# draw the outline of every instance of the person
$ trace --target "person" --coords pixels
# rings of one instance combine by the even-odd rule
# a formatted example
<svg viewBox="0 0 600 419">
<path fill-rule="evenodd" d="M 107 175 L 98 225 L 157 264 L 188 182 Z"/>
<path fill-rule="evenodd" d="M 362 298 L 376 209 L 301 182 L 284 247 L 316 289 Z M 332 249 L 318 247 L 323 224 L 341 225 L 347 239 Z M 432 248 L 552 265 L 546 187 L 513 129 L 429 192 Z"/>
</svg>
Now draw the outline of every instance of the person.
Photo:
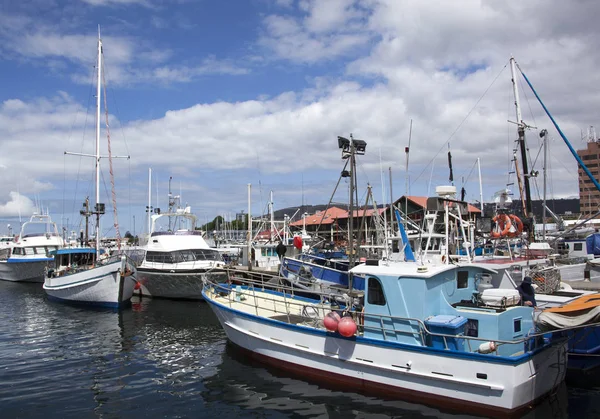
<svg viewBox="0 0 600 419">
<path fill-rule="evenodd" d="M 276 252 L 280 260 L 285 256 L 287 249 L 287 248 L 283 243 L 281 240 L 280 241 L 276 248 Z"/>
<path fill-rule="evenodd" d="M 535 307 L 537 306 L 535 298 L 535 292 L 532 286 L 532 278 L 529 276 L 525 276 L 521 284 L 517 288 L 521 297 L 522 306 L 523 305 Z"/>
</svg>

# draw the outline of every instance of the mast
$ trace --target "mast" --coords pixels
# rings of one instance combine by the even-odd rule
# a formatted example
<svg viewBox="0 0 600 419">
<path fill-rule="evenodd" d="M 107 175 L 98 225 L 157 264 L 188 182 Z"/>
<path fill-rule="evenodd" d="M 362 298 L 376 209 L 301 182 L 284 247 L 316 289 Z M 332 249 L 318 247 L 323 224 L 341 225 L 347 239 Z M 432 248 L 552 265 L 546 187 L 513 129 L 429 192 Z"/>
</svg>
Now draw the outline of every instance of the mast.
<svg viewBox="0 0 600 419">
<path fill-rule="evenodd" d="M 520 149 L 523 171 L 523 180 L 525 195 L 525 217 L 529 217 L 532 212 L 531 193 L 529 179 L 529 173 L 526 150 L 525 137 L 525 132 L 526 124 L 523 122 L 520 107 L 518 87 L 516 80 L 515 60 L 512 56 L 510 60 L 511 68 L 511 73 L 513 89 L 515 100 L 516 113 L 518 132 L 518 141 Z"/>
<path fill-rule="evenodd" d="M 96 257 L 99 257 L 100 241 L 100 195 L 100 115 L 101 97 L 102 57 L 102 42 L 100 36 L 100 27 L 98 27 L 98 47 L 97 70 L 96 113 L 96 154 L 95 156 L 96 160 L 95 175 L 96 179 L 95 210 L 96 219 L 95 234 L 95 241 Z"/>
<path fill-rule="evenodd" d="M 543 148 L 544 152 L 543 161 L 544 161 L 543 168 L 543 197 L 542 218 L 543 236 L 543 240 L 546 241 L 546 203 L 547 181 L 547 130 L 543 129 L 539 134 L 543 139 Z"/>
<path fill-rule="evenodd" d="M 480 158 L 477 158 L 477 162 L 479 178 L 479 182 L 480 200 L 480 204 L 481 214 L 483 217 L 484 213 L 484 204 L 483 199 L 482 184 L 481 169 L 480 162 Z"/>
<path fill-rule="evenodd" d="M 349 255 L 349 266 L 351 269 L 354 265 L 355 258 L 354 251 L 353 228 L 354 197 L 354 192 L 355 184 L 354 186 L 355 172 L 355 150 L 354 143 L 352 135 L 350 135 L 350 184 L 349 213 L 348 236 L 348 244 L 350 252 Z M 350 283 L 350 290 L 352 286 Z"/>
<path fill-rule="evenodd" d="M 147 208 L 148 218 L 147 222 L 148 224 L 148 237 L 150 237 L 151 233 L 151 218 L 152 214 L 151 197 L 151 182 L 152 170 L 153 169 L 149 168 L 148 175 L 148 204 Z"/>
<path fill-rule="evenodd" d="M 248 188 L 248 221 L 247 230 L 248 228 L 247 237 L 247 249 L 248 255 L 247 257 L 249 270 L 252 270 L 252 265 L 254 261 L 251 259 L 252 241 L 252 228 L 251 205 L 251 185 L 249 182 L 247 186 Z"/>
<path fill-rule="evenodd" d="M 409 134 L 408 145 L 405 149 L 405 154 L 406 158 L 405 165 L 405 204 L 404 225 L 405 229 L 407 228 L 408 206 L 409 184 L 409 174 L 408 170 L 409 164 L 409 155 L 410 145 L 412 134 L 412 118 L 410 121 Z M 391 184 L 391 173 L 390 174 L 390 186 Z M 391 172 L 391 167 L 389 171 Z M 390 188 L 391 191 L 391 185 Z"/>
<path fill-rule="evenodd" d="M 273 240 L 273 232 L 275 229 L 275 225 L 273 207 L 273 192 L 271 189 L 270 194 L 269 208 L 270 220 L 270 232 L 269 236 L 271 241 Z"/>
</svg>

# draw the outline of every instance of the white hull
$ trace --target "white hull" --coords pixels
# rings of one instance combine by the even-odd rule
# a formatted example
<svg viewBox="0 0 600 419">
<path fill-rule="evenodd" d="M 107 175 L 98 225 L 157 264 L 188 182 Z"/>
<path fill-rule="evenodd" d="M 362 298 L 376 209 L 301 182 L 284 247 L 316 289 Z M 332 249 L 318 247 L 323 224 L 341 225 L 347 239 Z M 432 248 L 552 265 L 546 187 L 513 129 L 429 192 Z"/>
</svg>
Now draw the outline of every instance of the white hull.
<svg viewBox="0 0 600 419">
<path fill-rule="evenodd" d="M 14 262 L 0 261 L 0 279 L 3 280 L 17 282 L 35 282 L 40 283 L 44 282 L 45 269 L 48 263 L 52 261 L 51 259 L 40 261 L 28 261 L 25 259 L 22 261 Z"/>
<path fill-rule="evenodd" d="M 481 411 L 490 414 L 504 415 L 515 412 L 530 405 L 554 389 L 563 381 L 565 374 L 566 345 L 562 344 L 542 351 L 534 355 L 511 362 L 499 362 L 493 358 L 477 354 L 462 354 L 373 340 L 360 337 L 352 338 L 343 338 L 336 334 L 298 325 L 289 324 L 237 311 L 228 307 L 235 293 L 233 292 L 227 297 L 207 298 L 231 341 L 264 361 L 272 363 L 281 368 L 301 372 L 308 376 L 345 384 L 352 383 L 358 391 L 374 390 L 450 407 Z"/>
<path fill-rule="evenodd" d="M 202 294 L 203 282 L 202 277 L 208 275 L 219 275 L 219 270 L 211 269 L 198 269 L 191 271 L 184 271 L 179 272 L 175 270 L 167 271 L 156 269 L 156 270 L 139 267 L 137 271 L 137 279 L 139 283 L 139 288 L 142 296 L 157 298 L 179 299 L 192 300 L 199 300 L 203 299 Z M 227 279 L 225 272 L 220 273 Z"/>
<path fill-rule="evenodd" d="M 122 260 L 105 265 L 100 265 L 93 268 L 62 276 L 46 278 L 43 287 L 49 297 L 66 302 L 81 303 L 110 307 L 118 307 L 128 303 L 133 294 L 135 282 L 132 276 L 122 276 L 125 264 Z"/>
</svg>

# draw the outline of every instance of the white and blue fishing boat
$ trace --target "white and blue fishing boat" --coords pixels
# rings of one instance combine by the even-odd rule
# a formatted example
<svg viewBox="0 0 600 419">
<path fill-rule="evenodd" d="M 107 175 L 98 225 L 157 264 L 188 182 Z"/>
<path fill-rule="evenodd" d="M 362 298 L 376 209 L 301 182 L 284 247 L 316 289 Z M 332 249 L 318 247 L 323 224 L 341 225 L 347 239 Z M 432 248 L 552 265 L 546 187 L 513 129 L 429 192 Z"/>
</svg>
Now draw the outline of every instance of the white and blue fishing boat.
<svg viewBox="0 0 600 419">
<path fill-rule="evenodd" d="M 5 246 L 0 247 L 0 279 L 9 281 L 26 282 L 43 282 L 46 266 L 54 260 L 49 253 L 63 247 L 64 242 L 50 216 L 46 214 L 33 214 L 29 220 L 23 224 L 17 240 Z"/>
<path fill-rule="evenodd" d="M 552 392 L 564 379 L 566 368 L 566 341 L 549 339 L 535 332 L 533 308 L 519 305 L 518 294 L 498 305 L 474 304 L 478 297 L 476 283 L 490 271 L 473 265 L 425 264 L 418 262 L 386 262 L 370 260 L 353 268 L 351 272 L 366 277 L 365 291 L 350 293 L 345 304 L 333 305 L 327 294 L 312 299 L 296 296 L 293 289 L 268 290 L 265 283 L 247 281 L 245 286 L 207 280 L 202 294 L 218 317 L 230 341 L 265 363 L 321 381 L 343 384 L 356 391 L 392 396 L 461 411 L 503 417 L 509 414 L 517 414 Z"/>
<path fill-rule="evenodd" d="M 49 299 L 66 303 L 83 304 L 101 307 L 118 308 L 130 303 L 136 282 L 133 276 L 135 271 L 130 259 L 125 255 L 119 255 L 99 257 L 96 249 L 88 247 L 59 249 L 50 253 L 54 256 L 54 267 L 48 270 L 43 287 L 47 294 Z"/>
</svg>

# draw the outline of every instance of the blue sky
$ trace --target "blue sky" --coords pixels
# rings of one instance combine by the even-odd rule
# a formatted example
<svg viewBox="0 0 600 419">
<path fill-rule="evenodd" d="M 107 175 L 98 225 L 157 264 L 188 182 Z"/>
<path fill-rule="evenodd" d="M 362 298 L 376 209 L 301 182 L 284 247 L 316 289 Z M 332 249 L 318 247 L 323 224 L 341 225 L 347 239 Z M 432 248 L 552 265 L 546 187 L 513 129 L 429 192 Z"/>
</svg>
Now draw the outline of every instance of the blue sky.
<svg viewBox="0 0 600 419">
<path fill-rule="evenodd" d="M 516 129 L 507 120 L 515 120 L 508 59 L 514 54 L 577 149 L 586 146 L 580 135 L 597 122 L 598 94 L 596 17 L 600 8 L 592 1 L 580 1 L 568 6 L 559 1 L 501 2 L 461 0 L 448 3 L 401 0 L 181 0 L 173 1 L 143 0 L 2 1 L 0 20 L 0 72 L 3 82 L 0 91 L 0 233 L 40 205 L 69 230 L 79 229 L 78 208 L 87 194 L 92 195 L 92 163 L 87 159 L 63 155 L 64 151 L 94 152 L 94 73 L 98 24 L 103 39 L 113 153 L 130 155 L 132 160 L 114 160 L 121 230 L 141 230 L 147 204 L 148 168 L 153 168 L 153 195 L 158 190 L 158 205 L 165 207 L 169 176 L 173 176 L 173 188 L 203 221 L 219 214 L 232 215 L 247 208 L 247 183 L 253 184 L 252 212 L 261 213 L 272 189 L 276 208 L 328 202 L 343 164 L 335 138 L 352 134 L 368 142 L 367 154 L 359 159 L 359 182 L 363 199 L 368 181 L 379 203 L 388 198 L 388 167 L 392 167 L 394 196 L 405 194 L 405 154 L 411 118 L 413 123 L 409 173 L 409 194 L 430 195 L 437 185 L 448 183 L 447 152 L 450 143 L 456 187 L 466 186 L 469 201 L 480 199 L 475 159 L 480 158 L 485 202 L 506 186 Z M 547 127 L 551 134 L 550 197 L 578 196 L 576 164 L 529 91 L 522 90 L 523 118 L 538 129 L 528 132 L 531 158 L 541 172 L 537 131 Z M 335 201 L 346 200 L 345 184 Z M 103 184 L 101 201 L 110 203 Z M 104 179 L 108 179 L 108 166 L 103 162 Z M 113 224 L 108 214 L 102 225 Z"/>
</svg>

